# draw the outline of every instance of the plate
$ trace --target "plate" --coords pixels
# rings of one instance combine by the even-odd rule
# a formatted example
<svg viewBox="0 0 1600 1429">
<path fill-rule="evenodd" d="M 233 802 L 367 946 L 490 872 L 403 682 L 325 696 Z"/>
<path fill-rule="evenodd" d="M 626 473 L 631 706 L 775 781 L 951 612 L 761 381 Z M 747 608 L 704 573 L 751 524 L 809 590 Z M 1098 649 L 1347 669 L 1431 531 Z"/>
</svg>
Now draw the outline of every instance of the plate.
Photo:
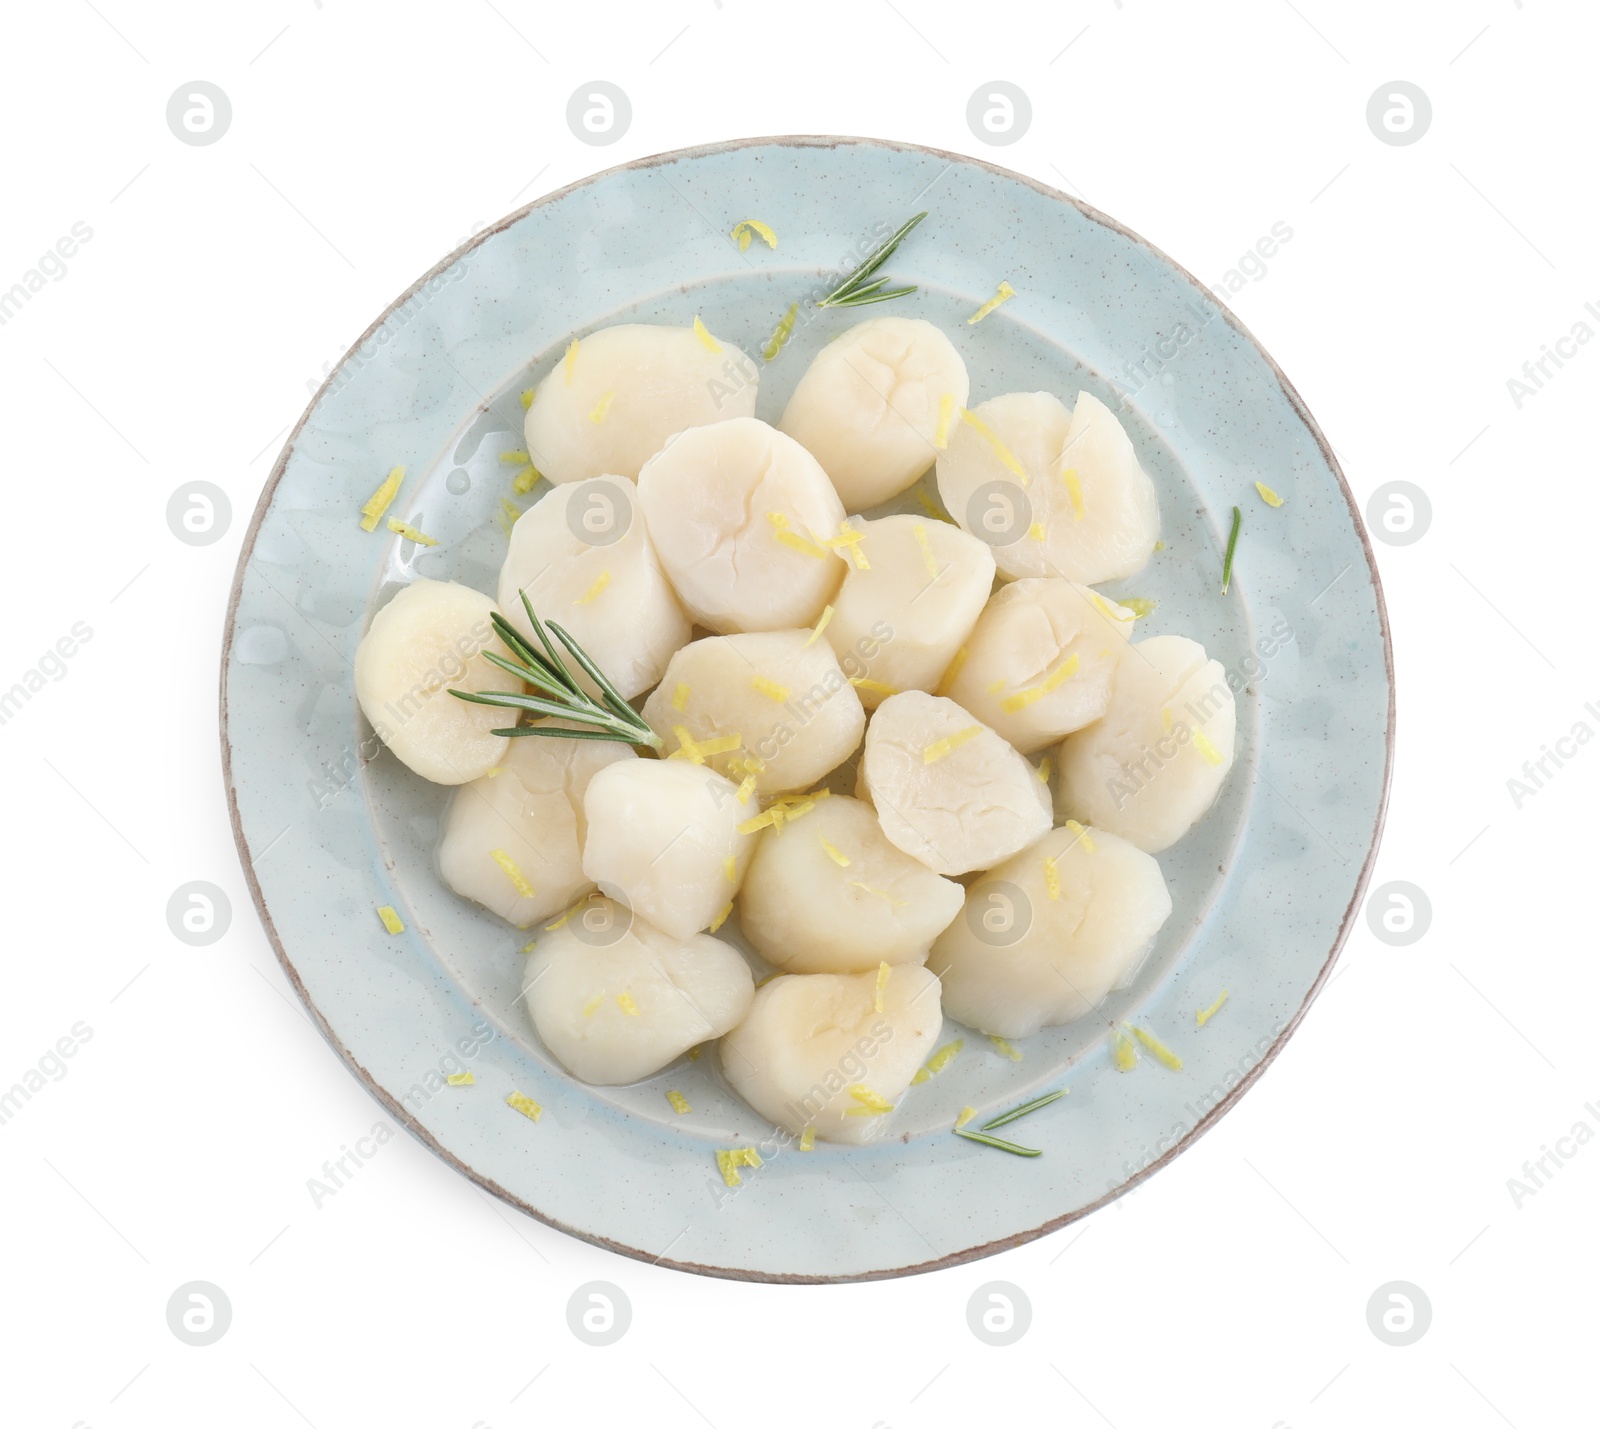
<svg viewBox="0 0 1600 1429">
<path fill-rule="evenodd" d="M 222 741 L 228 799 L 245 874 L 282 966 L 332 1047 L 400 1124 L 493 1195 L 570 1234 L 630 1256 L 711 1275 L 790 1282 L 872 1279 L 949 1266 L 1044 1235 L 1103 1204 L 1179 1153 L 1232 1104 L 1279 1050 L 1326 978 L 1360 900 L 1383 820 L 1394 725 L 1390 647 L 1378 576 L 1349 491 L 1317 426 L 1279 368 L 1209 291 L 1138 236 L 1062 193 L 977 160 L 910 145 L 859 139 L 791 137 L 737 141 L 648 158 L 577 183 L 496 223 L 423 277 L 372 326 L 327 379 L 280 454 L 246 535 L 227 618 L 222 674 Z M 1238 689 L 1238 759 L 1216 808 L 1161 860 L 1175 909 L 1139 974 L 1092 1018 L 1027 1039 L 1016 1062 L 979 1034 L 946 1023 L 966 1048 L 943 1073 L 905 1096 L 883 1143 L 800 1151 L 727 1091 L 709 1054 L 629 1088 L 589 1088 L 564 1075 L 536 1041 L 517 996 L 526 935 L 445 891 L 432 866 L 447 790 L 423 783 L 384 751 L 356 709 L 351 662 L 370 615 L 409 579 L 450 578 L 492 593 L 503 552 L 513 469 L 499 456 L 523 446 L 521 394 L 558 360 L 572 338 L 612 323 L 693 320 L 755 355 L 796 300 L 803 308 L 790 343 L 760 369 L 758 415 L 773 421 L 813 354 L 836 332 L 879 312 L 929 318 L 953 336 L 971 372 L 973 403 L 1010 390 L 1092 391 L 1117 411 L 1159 490 L 1165 547 L 1137 577 L 1104 589 L 1156 602 L 1139 634 L 1182 633 L 1202 641 Z M 882 235 L 922 208 L 930 214 L 891 262 L 893 280 L 919 285 L 911 297 L 862 312 L 807 308 Z M 1057 1085 L 1071 1094 L 1027 1120 L 1025 1141 L 1045 1154 L 1025 1161 L 948 1134 L 961 1107 L 993 1112 Z M 359 527 L 358 509 L 394 464 L 409 472 L 394 513 L 439 539 L 432 549 Z M 1149 1057 L 1127 1074 L 1114 1068 L 1107 1040 L 1117 1018 L 1148 1026 L 1183 1059 L 1178 1073 Z M 764 1160 L 731 1189 L 716 1171 L 715 1149 L 752 1143 Z M 1235 503 L 1246 512 L 1230 594 L 1219 589 L 1226 524 Z M 771 225 L 779 246 L 739 249 L 729 233 L 745 217 Z M 1018 295 L 977 325 L 966 321 L 1005 279 Z M 537 1123 L 506 1104 L 512 1091 L 542 1104 Z M 1252 489 L 1259 478 L 1286 498 L 1273 510 Z M 397 908 L 406 931 L 388 935 L 377 912 Z M 1195 1017 L 1226 989 L 1226 1005 L 1202 1027 Z M 693 1111 L 674 1114 L 665 1090 L 682 1090 Z"/>
</svg>

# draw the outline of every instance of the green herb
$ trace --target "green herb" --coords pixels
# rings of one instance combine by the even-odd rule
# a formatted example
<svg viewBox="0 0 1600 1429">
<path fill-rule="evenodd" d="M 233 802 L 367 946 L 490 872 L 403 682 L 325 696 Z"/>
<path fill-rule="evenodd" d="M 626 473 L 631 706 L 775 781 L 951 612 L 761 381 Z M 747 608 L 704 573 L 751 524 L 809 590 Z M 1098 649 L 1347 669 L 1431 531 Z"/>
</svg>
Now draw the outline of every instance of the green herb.
<svg viewBox="0 0 1600 1429">
<path fill-rule="evenodd" d="M 548 698 L 508 692 L 475 693 L 452 689 L 448 692 L 464 701 L 568 720 L 587 727 L 579 729 L 524 725 L 491 731 L 503 737 L 543 736 L 645 744 L 660 750 L 664 742 L 625 700 L 592 659 L 560 625 L 549 621 L 548 628 L 602 692 L 603 704 L 585 692 L 570 671 L 534 611 L 525 590 L 518 593 L 545 654 L 538 653 L 516 628 L 495 611 L 491 616 L 494 631 L 517 659 L 511 660 L 485 649 L 482 658 L 542 691 Z"/>
<path fill-rule="evenodd" d="M 1234 558 L 1242 520 L 1241 512 L 1239 506 L 1234 506 L 1230 534 L 1227 545 L 1224 563 L 1221 590 L 1224 595 L 1228 594 Z"/>
<path fill-rule="evenodd" d="M 1065 1089 L 1061 1089 L 1042 1096 L 1002 1114 L 984 1124 L 982 1130 L 989 1131 L 1027 1115 L 1057 1100 L 1068 1093 Z"/>
<path fill-rule="evenodd" d="M 915 285 L 884 290 L 887 278 L 881 277 L 871 282 L 866 281 L 893 255 L 900 243 L 928 214 L 924 211 L 911 218 L 886 240 L 853 272 L 834 290 L 818 302 L 818 307 L 839 307 L 860 306 L 889 300 L 915 291 Z"/>
<path fill-rule="evenodd" d="M 1028 1148 L 1014 1143 L 980 1133 L 961 1129 L 955 1129 L 955 1134 L 967 1139 L 1024 1157 L 1036 1157 L 1043 1153 L 1038 1149 Z"/>
</svg>

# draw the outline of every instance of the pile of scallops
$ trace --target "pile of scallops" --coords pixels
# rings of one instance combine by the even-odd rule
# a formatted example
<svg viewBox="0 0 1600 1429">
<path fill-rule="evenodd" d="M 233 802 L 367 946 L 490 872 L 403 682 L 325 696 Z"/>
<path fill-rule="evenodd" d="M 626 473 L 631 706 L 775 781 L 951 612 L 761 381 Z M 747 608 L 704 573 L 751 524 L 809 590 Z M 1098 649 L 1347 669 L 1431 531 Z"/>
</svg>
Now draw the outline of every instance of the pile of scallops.
<svg viewBox="0 0 1600 1429">
<path fill-rule="evenodd" d="M 813 359 L 775 426 L 756 418 L 757 364 L 702 326 L 618 325 L 581 338 L 537 385 L 525 418 L 528 455 L 550 486 L 514 525 L 495 598 L 454 583 L 417 579 L 377 612 L 356 656 L 360 706 L 394 755 L 423 778 L 454 787 L 437 860 L 448 887 L 536 937 L 525 959 L 524 1002 L 543 1047 L 577 1079 L 604 1086 L 637 1082 L 715 1040 L 725 1082 L 759 1114 L 794 1134 L 854 1144 L 884 1137 L 949 1018 L 1009 1040 L 1084 1017 L 1135 973 L 1172 908 L 1156 855 L 1182 837 L 1211 806 L 1234 760 L 1235 705 L 1220 665 L 1185 637 L 1133 638 L 1136 614 L 1093 588 L 1141 571 L 1159 544 L 1157 495 L 1117 417 L 1090 393 L 1009 392 L 968 408 L 969 376 L 952 340 L 928 321 L 879 316 L 840 333 Z M 500 736 L 517 714 L 452 698 L 450 690 L 527 692 L 479 652 L 505 653 L 488 622 L 495 609 L 532 640 L 522 593 L 540 618 L 563 625 L 661 739 L 661 750 L 593 739 Z"/>
</svg>

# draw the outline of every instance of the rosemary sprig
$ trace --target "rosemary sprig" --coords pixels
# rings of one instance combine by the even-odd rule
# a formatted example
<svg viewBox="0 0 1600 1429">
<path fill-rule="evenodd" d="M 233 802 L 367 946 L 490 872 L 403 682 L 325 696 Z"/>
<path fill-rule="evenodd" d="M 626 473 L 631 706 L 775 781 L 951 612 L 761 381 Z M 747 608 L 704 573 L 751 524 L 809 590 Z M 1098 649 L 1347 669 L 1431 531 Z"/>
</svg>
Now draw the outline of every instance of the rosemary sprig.
<svg viewBox="0 0 1600 1429">
<path fill-rule="evenodd" d="M 1066 1089 L 1059 1089 L 1010 1110 L 990 1120 L 983 1125 L 982 1130 L 987 1131 L 992 1130 L 1029 1114 L 1057 1100 L 1066 1094 Z"/>
<path fill-rule="evenodd" d="M 559 624 L 540 622 L 525 591 L 520 592 L 521 599 L 543 654 L 497 612 L 491 614 L 492 627 L 515 659 L 508 659 L 488 650 L 481 651 L 486 660 L 543 692 L 543 696 L 506 692 L 478 693 L 451 689 L 449 693 L 464 701 L 572 721 L 587 727 L 578 730 L 522 725 L 491 731 L 504 737 L 544 736 L 644 744 L 660 750 L 664 742 L 625 700 L 595 662 Z M 547 632 L 551 632 L 601 691 L 603 703 L 587 694 L 570 671 Z"/>
<path fill-rule="evenodd" d="M 1029 1148 L 979 1132 L 970 1131 L 963 1129 L 956 1129 L 954 1134 L 979 1143 L 1025 1157 L 1036 1157 L 1042 1154 L 1039 1149 Z"/>
<path fill-rule="evenodd" d="M 1224 596 L 1228 593 L 1230 584 L 1234 558 L 1242 521 L 1241 509 L 1237 505 L 1232 508 L 1232 523 L 1224 560 L 1221 591 Z"/>
<path fill-rule="evenodd" d="M 894 253 L 901 242 L 928 214 L 924 211 L 912 217 L 870 254 L 866 260 L 837 287 L 817 303 L 818 307 L 851 307 L 886 301 L 915 291 L 915 285 L 885 290 L 886 276 L 868 281 Z"/>
</svg>

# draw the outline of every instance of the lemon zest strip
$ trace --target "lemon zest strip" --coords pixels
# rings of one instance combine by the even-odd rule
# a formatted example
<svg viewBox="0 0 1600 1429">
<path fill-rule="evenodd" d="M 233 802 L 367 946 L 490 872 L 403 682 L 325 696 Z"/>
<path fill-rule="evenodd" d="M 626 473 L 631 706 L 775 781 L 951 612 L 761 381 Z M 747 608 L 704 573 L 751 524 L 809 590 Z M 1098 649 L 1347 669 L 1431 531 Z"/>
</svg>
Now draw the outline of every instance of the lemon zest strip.
<svg viewBox="0 0 1600 1429">
<path fill-rule="evenodd" d="M 1006 281 L 1002 280 L 994 296 L 983 304 L 966 320 L 968 325 L 974 325 L 981 321 L 1007 301 L 1016 295 L 1014 288 Z"/>
<path fill-rule="evenodd" d="M 404 925 L 397 912 L 392 906 L 386 905 L 378 908 L 377 913 L 383 925 L 389 934 L 396 935 L 404 931 Z"/>
<path fill-rule="evenodd" d="M 363 530 L 373 532 L 398 493 L 405 474 L 405 467 L 400 465 L 392 468 L 385 479 L 362 507 L 361 525 Z"/>
</svg>

